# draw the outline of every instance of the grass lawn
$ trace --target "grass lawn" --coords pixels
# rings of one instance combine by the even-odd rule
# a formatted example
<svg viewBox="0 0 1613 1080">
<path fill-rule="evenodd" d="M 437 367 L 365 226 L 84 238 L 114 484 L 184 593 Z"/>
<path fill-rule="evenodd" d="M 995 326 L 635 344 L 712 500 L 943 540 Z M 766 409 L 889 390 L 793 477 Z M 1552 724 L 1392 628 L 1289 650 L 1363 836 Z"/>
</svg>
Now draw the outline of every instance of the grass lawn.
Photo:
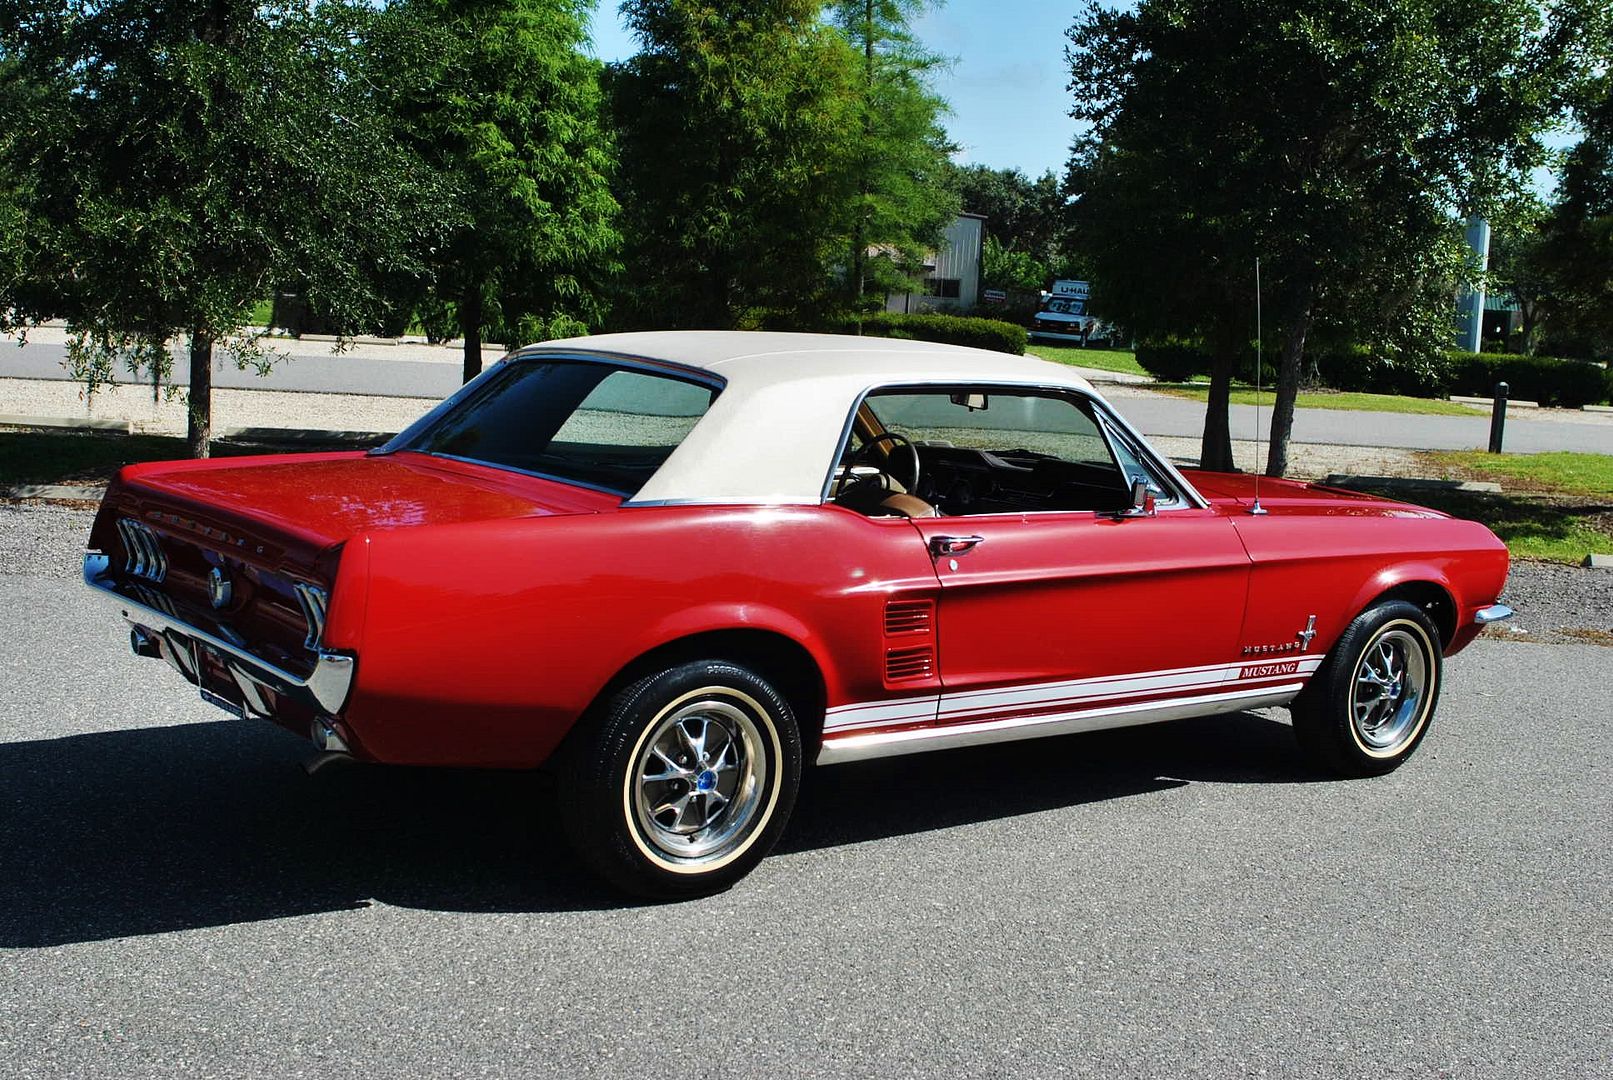
<svg viewBox="0 0 1613 1080">
<path fill-rule="evenodd" d="M 1147 372 L 1139 366 L 1130 350 L 1117 350 L 1059 345 L 1033 340 L 1027 344 L 1026 355 L 1033 355 L 1049 361 L 1070 365 L 1146 376 Z"/>
<path fill-rule="evenodd" d="M 1491 454 L 1481 451 L 1432 452 L 1426 456 L 1449 475 L 1469 479 L 1485 479 L 1497 481 L 1509 490 L 1589 496 L 1604 499 L 1613 499 L 1613 455 L 1567 452 L 1531 454 Z"/>
<path fill-rule="evenodd" d="M 1325 409 L 1434 415 L 1473 416 L 1482 415 L 1478 410 L 1445 400 L 1350 392 L 1317 391 L 1298 393 L 1296 403 L 1297 408 Z M 1202 385 L 1161 383 L 1152 387 L 1167 394 L 1203 401 L 1207 399 L 1209 389 Z M 1234 386 L 1229 397 L 1233 404 L 1252 405 L 1257 403 L 1256 392 L 1250 387 Z M 1269 408 L 1274 402 L 1274 392 L 1263 389 L 1259 395 L 1258 404 Z"/>
<path fill-rule="evenodd" d="M 1388 494 L 1486 524 L 1504 541 L 1514 556 L 1578 564 L 1588 553 L 1613 554 L 1613 456 L 1578 453 L 1491 455 L 1477 451 L 1459 452 L 1426 452 L 1418 456 L 1428 464 L 1427 473 L 1449 479 L 1497 481 L 1503 489 L 1501 496 L 1459 491 Z"/>
</svg>

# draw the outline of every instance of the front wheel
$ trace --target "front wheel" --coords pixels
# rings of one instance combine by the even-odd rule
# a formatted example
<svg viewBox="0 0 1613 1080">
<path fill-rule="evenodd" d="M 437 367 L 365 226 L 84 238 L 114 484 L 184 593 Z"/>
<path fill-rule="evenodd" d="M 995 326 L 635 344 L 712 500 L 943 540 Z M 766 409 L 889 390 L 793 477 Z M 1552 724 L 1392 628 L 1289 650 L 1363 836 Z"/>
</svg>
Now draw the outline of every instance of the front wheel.
<svg viewBox="0 0 1613 1080">
<path fill-rule="evenodd" d="M 1305 753 L 1319 766 L 1346 777 L 1364 777 L 1389 773 L 1410 757 L 1427 732 L 1437 702 L 1442 672 L 1442 657 L 1437 631 L 1423 609 L 1404 601 L 1387 601 L 1370 607 L 1349 625 L 1308 686 L 1291 708 L 1295 733 Z"/>
<path fill-rule="evenodd" d="M 623 891 L 650 898 L 671 899 L 722 891 L 750 871 L 775 843 L 793 806 L 801 772 L 802 752 L 798 730 L 789 704 L 760 674 L 725 661 L 698 661 L 650 674 L 619 691 L 597 714 L 584 719 L 575 733 L 559 778 L 562 823 L 580 857 Z"/>
</svg>

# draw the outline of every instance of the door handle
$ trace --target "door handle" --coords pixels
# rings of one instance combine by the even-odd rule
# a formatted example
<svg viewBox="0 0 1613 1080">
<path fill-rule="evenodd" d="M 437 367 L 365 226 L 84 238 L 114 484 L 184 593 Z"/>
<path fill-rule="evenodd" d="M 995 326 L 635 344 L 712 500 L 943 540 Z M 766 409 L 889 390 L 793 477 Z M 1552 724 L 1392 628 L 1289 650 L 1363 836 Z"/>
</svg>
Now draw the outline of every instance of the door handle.
<svg viewBox="0 0 1613 1080">
<path fill-rule="evenodd" d="M 929 550 L 934 557 L 965 554 L 984 542 L 985 538 L 979 535 L 957 536 L 940 535 L 932 537 L 929 541 Z"/>
</svg>

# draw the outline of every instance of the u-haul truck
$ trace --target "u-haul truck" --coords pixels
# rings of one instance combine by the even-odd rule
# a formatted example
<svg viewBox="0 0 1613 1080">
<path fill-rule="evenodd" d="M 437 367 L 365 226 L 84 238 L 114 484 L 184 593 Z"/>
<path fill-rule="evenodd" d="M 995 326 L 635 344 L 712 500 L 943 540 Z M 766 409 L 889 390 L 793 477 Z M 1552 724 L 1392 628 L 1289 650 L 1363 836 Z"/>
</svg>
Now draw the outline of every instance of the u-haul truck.
<svg viewBox="0 0 1613 1080">
<path fill-rule="evenodd" d="M 1053 282 L 1051 291 L 1044 296 L 1041 306 L 1033 318 L 1028 336 L 1039 339 L 1069 341 L 1082 344 L 1107 336 L 1107 330 L 1087 312 L 1090 289 L 1088 281 L 1061 279 Z"/>
</svg>

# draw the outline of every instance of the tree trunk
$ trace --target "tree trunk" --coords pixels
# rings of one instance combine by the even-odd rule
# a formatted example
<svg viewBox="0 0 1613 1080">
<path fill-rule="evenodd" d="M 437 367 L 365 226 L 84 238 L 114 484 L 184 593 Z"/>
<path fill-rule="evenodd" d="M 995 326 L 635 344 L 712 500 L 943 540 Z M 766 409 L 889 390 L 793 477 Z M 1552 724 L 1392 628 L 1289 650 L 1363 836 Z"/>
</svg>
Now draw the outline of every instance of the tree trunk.
<svg viewBox="0 0 1613 1080">
<path fill-rule="evenodd" d="M 193 330 L 190 335 L 189 354 L 189 388 L 187 430 L 188 453 L 194 458 L 210 458 L 211 428 L 211 372 L 213 343 L 211 337 L 199 330 Z"/>
<path fill-rule="evenodd" d="M 1231 382 L 1236 367 L 1237 353 L 1235 347 L 1218 349 L 1213 357 L 1205 423 L 1201 444 L 1200 467 L 1212 471 L 1230 471 L 1236 468 L 1232 450 L 1229 422 L 1229 403 Z"/>
<path fill-rule="evenodd" d="M 482 287 L 480 283 L 475 283 L 465 290 L 459 305 L 459 312 L 463 342 L 463 382 L 468 383 L 482 372 L 482 326 L 484 313 Z"/>
<path fill-rule="evenodd" d="M 857 326 L 861 334 L 861 303 L 864 293 L 867 257 L 867 200 L 869 196 L 868 164 L 866 156 L 861 158 L 852 240 L 850 278 L 848 288 L 853 310 L 858 315 Z M 874 36 L 874 0 L 866 0 L 864 16 L 864 83 L 862 106 L 863 143 L 861 151 L 865 156 L 873 144 L 873 90 L 875 71 Z"/>
<path fill-rule="evenodd" d="M 1285 475 L 1288 463 L 1288 444 L 1291 433 L 1305 343 L 1314 318 L 1314 288 L 1309 283 L 1295 287 L 1295 300 L 1290 306 L 1290 316 L 1279 369 L 1276 395 L 1271 415 L 1270 438 L 1266 475 L 1280 477 Z"/>
</svg>

